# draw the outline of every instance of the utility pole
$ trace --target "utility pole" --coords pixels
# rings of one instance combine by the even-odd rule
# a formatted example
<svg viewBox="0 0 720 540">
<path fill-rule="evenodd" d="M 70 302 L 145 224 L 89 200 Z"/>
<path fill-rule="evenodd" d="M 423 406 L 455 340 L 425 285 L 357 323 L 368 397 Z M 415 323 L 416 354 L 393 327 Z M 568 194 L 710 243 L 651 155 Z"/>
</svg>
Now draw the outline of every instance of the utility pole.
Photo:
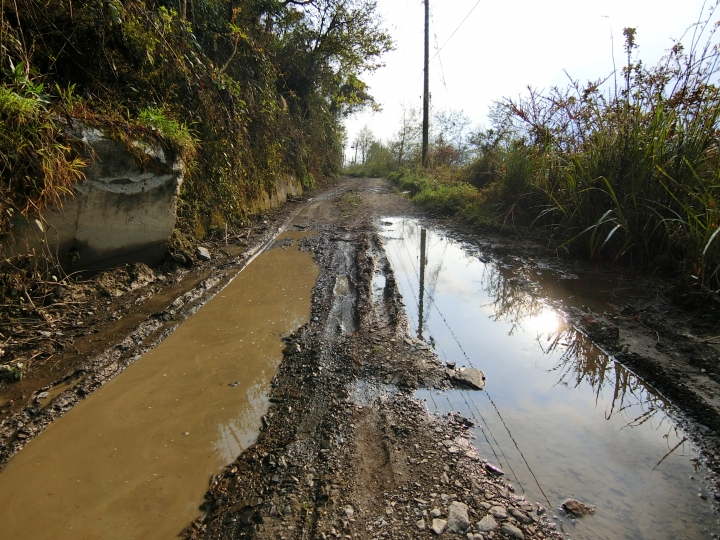
<svg viewBox="0 0 720 540">
<path fill-rule="evenodd" d="M 426 256 L 426 229 L 422 227 L 421 232 L 420 259 L 420 275 L 419 308 L 419 317 L 418 338 L 423 340 L 423 325 L 424 303 L 424 295 Z"/>
<path fill-rule="evenodd" d="M 429 0 L 424 0 L 425 8 L 425 23 L 424 46 L 424 82 L 423 105 L 423 118 L 422 151 L 422 166 L 427 169 L 428 163 L 428 156 L 429 122 L 429 33 Z"/>
</svg>

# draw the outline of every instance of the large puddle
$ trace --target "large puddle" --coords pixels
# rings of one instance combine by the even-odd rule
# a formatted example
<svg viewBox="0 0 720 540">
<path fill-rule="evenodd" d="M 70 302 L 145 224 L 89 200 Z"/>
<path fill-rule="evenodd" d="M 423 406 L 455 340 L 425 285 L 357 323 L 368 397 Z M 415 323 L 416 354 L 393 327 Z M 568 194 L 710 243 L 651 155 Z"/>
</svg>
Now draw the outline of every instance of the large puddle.
<svg viewBox="0 0 720 540">
<path fill-rule="evenodd" d="M 557 311 L 535 295 L 528 293 L 512 270 L 479 259 L 456 242 L 433 230 L 426 231 L 425 272 L 420 272 L 421 227 L 412 219 L 388 219 L 382 224 L 385 246 L 404 298 L 413 334 L 422 335 L 443 360 L 484 370 L 487 378 L 486 391 L 418 391 L 431 412 L 441 414 L 455 411 L 475 422 L 472 432 L 481 456 L 503 469 L 517 494 L 555 509 L 558 528 L 574 539 L 656 539 L 707 538 L 720 531 L 707 501 L 698 496 L 706 493 L 703 481 L 706 472 L 698 460 L 698 453 L 672 419 L 670 406 L 660 395 L 593 345 L 587 338 L 566 326 Z M 557 513 L 557 508 L 568 497 L 597 506 L 596 514 L 575 521 Z"/>
<path fill-rule="evenodd" d="M 268 251 L 260 255 L 225 288 L 163 342 L 52 425 L 10 461 L 0 475 L 0 539 L 172 539 L 198 515 L 210 477 L 255 440 L 268 403 L 268 388 L 282 357 L 282 337 L 310 319 L 311 291 L 319 274 L 310 253 L 299 251 L 297 240 L 306 233 L 288 232 Z"/>
</svg>

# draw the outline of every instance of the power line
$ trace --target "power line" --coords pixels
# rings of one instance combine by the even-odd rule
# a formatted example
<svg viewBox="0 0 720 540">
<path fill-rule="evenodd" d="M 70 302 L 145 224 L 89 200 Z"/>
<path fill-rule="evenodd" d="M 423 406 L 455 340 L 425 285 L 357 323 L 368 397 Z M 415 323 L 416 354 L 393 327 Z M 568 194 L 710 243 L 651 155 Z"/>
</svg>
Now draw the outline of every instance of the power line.
<svg viewBox="0 0 720 540">
<path fill-rule="evenodd" d="M 441 47 L 437 48 L 437 36 L 435 36 L 436 40 L 436 47 L 437 49 L 435 53 L 430 59 L 429 61 L 433 60 L 439 55 L 441 51 L 448 43 L 462 26 L 470 16 L 480 3 L 483 0 L 478 0 L 475 4 L 455 29 L 450 36 L 444 43 Z M 423 70 L 421 70 L 419 75 L 413 87 L 415 88 L 423 75 Z M 442 71 L 442 65 L 441 68 Z"/>
<path fill-rule="evenodd" d="M 450 98 L 449 91 L 447 86 L 441 57 L 439 55 L 439 49 L 440 49 L 438 41 L 437 35 L 434 31 L 433 33 L 435 41 L 436 54 L 439 62 L 441 74 L 441 80 L 446 91 L 449 100 Z M 435 22 L 434 13 L 431 12 L 431 18 L 434 24 Z"/>
<path fill-rule="evenodd" d="M 461 22 L 456 28 L 450 36 L 445 42 L 437 51 L 431 60 L 438 56 L 440 52 L 448 43 L 453 37 L 470 16 L 474 10 L 475 10 L 482 0 L 478 0 L 476 3 Z"/>
<path fill-rule="evenodd" d="M 405 21 L 410 1 L 411 0 L 407 0 L 406 6 L 404 11 L 402 19 L 400 24 L 398 27 L 398 31 L 402 28 Z"/>
</svg>

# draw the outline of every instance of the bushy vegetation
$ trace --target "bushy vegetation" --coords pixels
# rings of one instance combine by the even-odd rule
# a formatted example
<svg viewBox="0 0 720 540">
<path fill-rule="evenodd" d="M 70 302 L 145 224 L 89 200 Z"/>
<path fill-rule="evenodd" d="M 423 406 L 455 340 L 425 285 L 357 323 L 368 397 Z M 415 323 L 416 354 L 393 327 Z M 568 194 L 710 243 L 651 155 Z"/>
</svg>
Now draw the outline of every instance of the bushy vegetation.
<svg viewBox="0 0 720 540">
<path fill-rule="evenodd" d="M 411 191 L 414 199 L 438 211 L 458 213 L 469 219 L 520 228 L 592 260 L 618 262 L 658 269 L 683 277 L 684 282 L 708 291 L 720 291 L 720 217 L 717 206 L 720 195 L 720 90 L 717 85 L 720 56 L 713 21 L 714 7 L 707 21 L 691 28 L 687 48 L 679 41 L 659 64 L 650 68 L 635 60 L 637 46 L 635 29 L 624 29 L 627 63 L 619 73 L 584 85 L 571 80 L 569 86 L 542 91 L 530 90 L 524 98 L 497 102 L 491 116 L 493 126 L 465 136 L 463 144 L 434 143 L 434 166 L 425 172 L 408 163 L 395 167 L 394 176 L 401 176 L 400 189 Z M 399 138 L 385 146 L 398 149 Z"/>
<path fill-rule="evenodd" d="M 186 232 L 202 237 L 213 228 L 245 219 L 249 203 L 263 191 L 271 189 L 278 174 L 293 174 L 307 186 L 337 175 L 341 165 L 342 117 L 373 101 L 360 77 L 363 73 L 377 68 L 381 54 L 391 46 L 390 38 L 381 27 L 373 0 L 187 0 L 169 2 L 164 0 L 86 0 L 66 2 L 55 0 L 20 0 L 3 4 L 0 20 L 0 167 L 1 233 L 7 231 L 8 219 L 16 212 L 28 214 L 58 202 L 83 175 L 84 165 L 62 125 L 79 120 L 128 141 L 136 137 L 156 137 L 175 149 L 189 164 L 179 207 L 181 223 Z"/>
</svg>

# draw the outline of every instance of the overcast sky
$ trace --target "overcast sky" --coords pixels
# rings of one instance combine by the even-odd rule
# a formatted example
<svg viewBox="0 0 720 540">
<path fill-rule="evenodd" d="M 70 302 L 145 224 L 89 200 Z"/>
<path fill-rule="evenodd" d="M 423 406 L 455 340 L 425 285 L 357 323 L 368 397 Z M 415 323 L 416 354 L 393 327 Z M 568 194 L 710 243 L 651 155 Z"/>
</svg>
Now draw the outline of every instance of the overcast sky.
<svg viewBox="0 0 720 540">
<path fill-rule="evenodd" d="M 519 96 L 529 84 L 538 89 L 567 83 L 566 71 L 575 79 L 585 82 L 607 76 L 613 70 L 612 43 L 618 68 L 624 64 L 623 27 L 637 27 L 638 56 L 647 64 L 654 64 L 701 14 L 703 0 L 607 0 L 590 2 L 585 0 L 431 0 L 431 45 L 430 88 L 434 108 L 462 110 L 472 120 L 473 126 L 487 125 L 487 113 L 492 102 L 501 98 Z M 378 139 L 388 140 L 397 128 L 403 105 L 422 107 L 423 17 L 423 0 L 378 0 L 378 8 L 396 44 L 396 49 L 383 57 L 387 66 L 364 78 L 370 85 L 372 94 L 383 108 L 381 113 L 364 112 L 350 117 L 346 123 L 350 143 L 366 123 Z"/>
</svg>

